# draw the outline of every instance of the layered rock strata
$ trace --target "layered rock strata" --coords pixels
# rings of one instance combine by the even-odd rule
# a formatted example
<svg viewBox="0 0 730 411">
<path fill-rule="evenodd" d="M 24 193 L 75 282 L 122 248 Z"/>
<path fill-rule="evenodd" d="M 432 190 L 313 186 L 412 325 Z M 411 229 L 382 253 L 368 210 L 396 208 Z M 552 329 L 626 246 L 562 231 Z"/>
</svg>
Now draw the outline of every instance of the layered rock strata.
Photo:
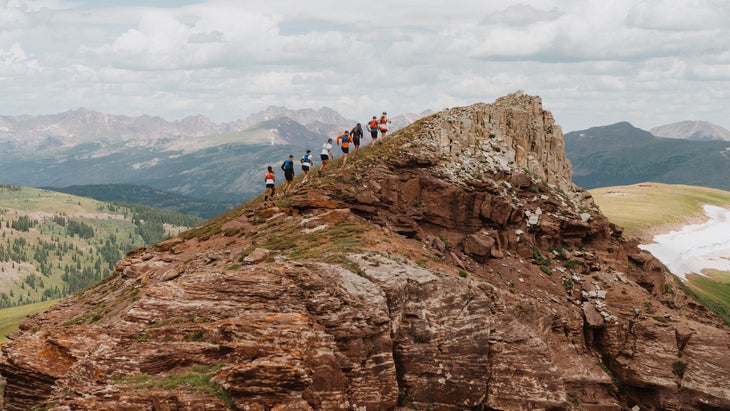
<svg viewBox="0 0 730 411">
<path fill-rule="evenodd" d="M 112 278 L 29 320 L 2 350 L 0 373 L 6 378 L 5 407 L 14 411 L 42 405 L 52 409 L 114 409 L 385 410 L 400 407 L 448 410 L 616 410 L 635 409 L 716 410 L 730 408 L 730 365 L 721 360 L 730 342 L 727 326 L 686 295 L 658 261 L 621 237 L 620 229 L 610 224 L 583 190 L 570 185 L 570 169 L 562 149 L 562 133 L 538 98 L 517 93 L 487 104 L 451 109 L 422 120 L 351 157 L 347 168 L 333 167 L 331 176 L 316 178 L 274 208 L 264 208 L 254 201 L 169 241 L 130 253 Z"/>
</svg>

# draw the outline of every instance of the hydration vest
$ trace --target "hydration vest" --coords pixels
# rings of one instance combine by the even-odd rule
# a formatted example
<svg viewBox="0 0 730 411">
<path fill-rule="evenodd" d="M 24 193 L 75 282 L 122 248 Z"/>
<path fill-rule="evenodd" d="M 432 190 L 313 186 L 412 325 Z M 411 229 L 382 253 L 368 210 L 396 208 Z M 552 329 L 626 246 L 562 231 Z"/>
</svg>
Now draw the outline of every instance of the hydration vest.
<svg viewBox="0 0 730 411">
<path fill-rule="evenodd" d="M 302 165 L 309 166 L 313 165 L 312 164 L 312 161 L 311 154 L 305 154 L 302 158 Z"/>
</svg>

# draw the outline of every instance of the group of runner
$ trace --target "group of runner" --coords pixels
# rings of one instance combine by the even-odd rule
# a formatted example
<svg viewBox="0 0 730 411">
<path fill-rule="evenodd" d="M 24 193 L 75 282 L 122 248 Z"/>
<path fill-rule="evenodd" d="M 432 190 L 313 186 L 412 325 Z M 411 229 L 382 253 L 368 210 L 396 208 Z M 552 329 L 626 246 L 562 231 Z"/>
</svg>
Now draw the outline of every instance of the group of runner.
<svg viewBox="0 0 730 411">
<path fill-rule="evenodd" d="M 361 123 L 357 123 L 352 130 L 346 130 L 340 135 L 335 138 L 334 142 L 339 146 L 343 153 L 343 161 L 342 165 L 346 167 L 348 154 L 350 151 L 350 145 L 354 146 L 353 154 L 359 150 L 360 142 L 363 137 L 364 132 Z M 378 142 L 379 132 L 381 141 L 385 136 L 392 121 L 387 117 L 387 113 L 384 111 L 379 119 L 376 115 L 367 123 L 366 128 L 370 133 L 373 144 Z M 334 158 L 333 150 L 333 139 L 329 138 L 322 146 L 320 152 L 320 157 L 322 165 L 319 171 L 319 175 L 325 175 L 329 164 L 330 160 Z M 281 168 L 284 172 L 286 183 L 284 189 L 284 195 L 288 194 L 293 184 L 294 172 L 294 155 L 290 154 L 288 158 L 282 163 Z M 265 187 L 264 203 L 274 199 L 276 180 L 275 174 L 272 166 L 268 166 L 265 178 Z M 314 168 L 314 160 L 310 150 L 308 148 L 300 161 L 302 170 L 304 174 L 302 184 L 308 183 L 310 169 Z"/>
</svg>

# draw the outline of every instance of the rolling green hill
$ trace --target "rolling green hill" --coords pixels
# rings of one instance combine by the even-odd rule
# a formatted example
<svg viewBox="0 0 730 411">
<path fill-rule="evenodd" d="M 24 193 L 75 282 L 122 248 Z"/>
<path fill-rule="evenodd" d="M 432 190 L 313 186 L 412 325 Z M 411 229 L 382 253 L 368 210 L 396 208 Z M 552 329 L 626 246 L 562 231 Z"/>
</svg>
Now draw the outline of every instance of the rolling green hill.
<svg viewBox="0 0 730 411">
<path fill-rule="evenodd" d="M 573 182 L 578 185 L 587 189 L 634 184 L 650 181 L 673 184 L 682 184 L 730 190 L 730 181 L 727 177 L 730 173 L 730 144 L 725 141 L 694 141 L 655 137 L 648 132 L 634 127 L 628 123 L 623 122 L 612 125 L 573 132 L 565 134 L 566 155 L 573 165 Z"/>
<path fill-rule="evenodd" d="M 153 243 L 200 223 L 202 219 L 173 212 L 132 205 L 122 206 L 56 192 L 11 185 L 0 185 L 0 308 L 10 307 L 60 298 L 102 280 L 113 271 L 115 263 L 129 250 L 149 243 Z"/>
<path fill-rule="evenodd" d="M 705 218 L 702 205 L 709 204 L 730 208 L 730 192 L 703 187 L 649 183 L 635 184 L 637 185 L 598 188 L 590 191 L 603 213 L 613 222 L 623 227 L 627 236 L 640 238 L 644 244 L 650 242 L 654 235 L 667 232 L 698 221 Z M 678 279 L 678 284 L 688 289 L 697 299 L 716 313 L 730 325 L 730 272 L 708 271 L 703 275 L 691 274 L 687 276 L 687 282 L 683 283 Z"/>
<path fill-rule="evenodd" d="M 670 231 L 705 217 L 701 205 L 708 204 L 722 206 L 730 206 L 730 192 L 722 190 L 696 186 L 663 184 L 659 183 L 643 183 L 634 185 L 598 188 L 589 190 L 602 211 L 613 222 L 623 227 L 625 235 L 629 237 L 639 237 L 648 241 L 654 233 Z"/>
<path fill-rule="evenodd" d="M 95 184 L 93 185 L 74 185 L 61 188 L 43 187 L 45 189 L 86 197 L 105 202 L 131 204 L 139 204 L 159 209 L 171 210 L 184 214 L 194 215 L 204 218 L 211 218 L 221 214 L 236 206 L 235 202 L 224 203 L 193 198 L 155 189 L 147 186 L 128 184 Z"/>
</svg>

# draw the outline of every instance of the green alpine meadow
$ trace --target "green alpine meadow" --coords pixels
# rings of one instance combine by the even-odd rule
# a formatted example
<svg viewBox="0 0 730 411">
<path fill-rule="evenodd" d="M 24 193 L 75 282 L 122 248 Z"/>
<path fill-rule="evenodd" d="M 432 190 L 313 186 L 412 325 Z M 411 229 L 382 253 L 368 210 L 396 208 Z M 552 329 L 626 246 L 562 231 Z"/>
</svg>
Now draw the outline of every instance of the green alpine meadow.
<svg viewBox="0 0 730 411">
<path fill-rule="evenodd" d="M 0 185 L 0 309 L 59 299 L 101 281 L 112 273 L 115 265 L 128 251 L 146 244 L 154 243 L 200 223 L 203 219 L 170 211 L 154 209 L 149 207 L 118 203 L 107 203 L 67 194 L 15 185 Z"/>
</svg>

